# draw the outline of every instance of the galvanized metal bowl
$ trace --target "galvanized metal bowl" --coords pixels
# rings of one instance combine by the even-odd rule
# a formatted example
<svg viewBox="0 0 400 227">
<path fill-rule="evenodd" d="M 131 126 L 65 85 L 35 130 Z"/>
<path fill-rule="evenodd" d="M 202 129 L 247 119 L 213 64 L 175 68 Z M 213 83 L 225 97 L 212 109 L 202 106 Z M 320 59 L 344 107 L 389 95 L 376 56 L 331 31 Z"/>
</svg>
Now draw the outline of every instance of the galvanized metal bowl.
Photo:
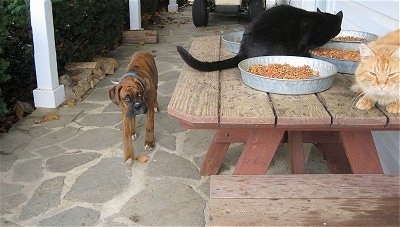
<svg viewBox="0 0 400 227">
<path fill-rule="evenodd" d="M 331 87 L 334 79 L 334 76 L 337 72 L 337 67 L 334 65 L 328 62 L 316 59 L 302 57 L 288 56 L 263 56 L 259 57 L 256 57 L 243 60 L 238 64 L 241 74 L 243 82 L 248 86 L 261 91 L 279 94 L 308 94 L 320 92 L 326 90 Z M 249 67 L 258 64 L 265 65 L 274 64 L 287 64 L 298 67 L 301 66 L 308 65 L 314 70 L 319 72 L 319 76 L 314 77 L 307 79 L 283 79 L 271 78 L 254 74 L 247 71 Z"/>
<path fill-rule="evenodd" d="M 349 30 L 342 30 L 337 36 L 330 41 L 331 42 L 335 42 L 354 43 L 359 43 L 363 42 L 365 43 L 376 40 L 379 37 L 376 35 L 371 33 L 359 31 Z M 336 37 L 343 37 L 346 36 L 361 38 L 365 39 L 365 41 L 349 41 L 335 40 Z"/>
<path fill-rule="evenodd" d="M 225 49 L 230 52 L 234 53 L 238 53 L 240 48 L 240 44 L 242 39 L 243 33 L 243 31 L 239 31 L 241 32 L 235 32 L 224 35 L 222 37 Z"/>
<path fill-rule="evenodd" d="M 313 54 L 310 50 L 310 54 L 312 58 L 318 59 L 329 62 L 337 66 L 338 68 L 338 72 L 342 73 L 353 74 L 358 66 L 359 62 L 360 61 L 352 61 L 335 59 L 327 57 L 320 56 Z M 354 50 L 359 51 L 359 43 L 345 42 L 331 42 L 319 47 L 322 48 L 331 48 L 343 50 Z"/>
</svg>

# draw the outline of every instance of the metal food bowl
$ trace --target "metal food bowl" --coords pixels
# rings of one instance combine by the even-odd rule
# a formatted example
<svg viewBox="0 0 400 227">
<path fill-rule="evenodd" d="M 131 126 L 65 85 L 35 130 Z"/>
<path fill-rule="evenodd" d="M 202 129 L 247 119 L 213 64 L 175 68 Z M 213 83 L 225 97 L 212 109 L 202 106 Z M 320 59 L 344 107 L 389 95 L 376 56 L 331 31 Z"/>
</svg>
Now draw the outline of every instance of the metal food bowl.
<svg viewBox="0 0 400 227">
<path fill-rule="evenodd" d="M 340 37 L 349 36 L 353 37 L 362 38 L 366 40 L 364 41 L 349 41 L 335 40 L 335 38 L 329 41 L 331 42 L 335 42 L 354 43 L 359 43 L 363 42 L 365 43 L 376 40 L 379 37 L 376 35 L 371 33 L 359 31 L 347 30 L 343 30 L 335 37 Z"/>
<path fill-rule="evenodd" d="M 302 57 L 288 56 L 262 56 L 260 57 L 256 57 L 243 60 L 238 65 L 239 69 L 240 69 L 243 82 L 248 86 L 261 91 L 279 94 L 308 94 L 320 92 L 326 90 L 331 87 L 334 79 L 334 76 L 337 72 L 337 68 L 335 65 L 328 62 L 316 59 Z M 265 66 L 271 64 L 288 64 L 297 67 L 307 65 L 311 67 L 314 70 L 319 72 L 319 76 L 306 79 L 283 79 L 271 78 L 254 74 L 247 71 L 249 67 L 258 64 Z"/>
<path fill-rule="evenodd" d="M 240 44 L 242 39 L 243 33 L 243 31 L 239 31 L 241 32 L 235 32 L 224 35 L 222 37 L 225 49 L 230 52 L 234 53 L 238 53 L 240 48 Z"/>
<path fill-rule="evenodd" d="M 340 73 L 354 74 L 355 71 L 359 64 L 359 61 L 353 61 L 334 59 L 332 58 L 315 55 L 310 51 L 310 54 L 312 58 L 323 60 L 331 63 L 337 66 Z M 322 48 L 331 48 L 345 50 L 354 50 L 359 51 L 359 43 L 349 42 L 331 42 L 319 47 Z"/>
</svg>

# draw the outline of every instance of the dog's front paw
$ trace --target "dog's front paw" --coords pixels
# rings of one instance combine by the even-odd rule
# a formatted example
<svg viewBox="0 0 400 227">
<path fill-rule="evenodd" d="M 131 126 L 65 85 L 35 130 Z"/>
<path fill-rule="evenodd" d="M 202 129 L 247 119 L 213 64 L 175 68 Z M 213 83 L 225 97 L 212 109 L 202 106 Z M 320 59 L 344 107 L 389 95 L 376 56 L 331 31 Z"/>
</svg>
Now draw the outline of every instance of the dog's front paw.
<svg viewBox="0 0 400 227">
<path fill-rule="evenodd" d="M 131 138 L 132 138 L 132 141 L 135 141 L 137 138 L 138 137 L 136 133 L 134 133 Z"/>
<path fill-rule="evenodd" d="M 125 165 L 128 167 L 132 166 L 133 162 L 133 160 L 134 159 L 130 158 L 126 160 Z"/>
<path fill-rule="evenodd" d="M 150 150 L 154 148 L 156 146 L 152 145 L 154 146 L 146 144 L 145 143 L 144 150 Z"/>
</svg>

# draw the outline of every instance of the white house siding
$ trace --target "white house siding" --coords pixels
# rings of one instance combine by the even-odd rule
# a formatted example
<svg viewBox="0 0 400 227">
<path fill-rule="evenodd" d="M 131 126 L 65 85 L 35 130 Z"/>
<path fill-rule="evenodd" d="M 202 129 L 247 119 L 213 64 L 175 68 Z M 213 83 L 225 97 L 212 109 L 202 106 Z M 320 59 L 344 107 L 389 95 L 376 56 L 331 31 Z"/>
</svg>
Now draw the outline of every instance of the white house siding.
<svg viewBox="0 0 400 227">
<path fill-rule="evenodd" d="M 344 17 L 342 24 L 342 30 L 353 30 L 370 32 L 375 34 L 381 36 L 392 30 L 399 28 L 399 0 L 287 0 L 286 2 L 293 6 L 305 9 L 305 10 L 314 11 L 318 8 L 322 11 L 333 13 L 343 11 Z"/>
<path fill-rule="evenodd" d="M 340 1 L 336 0 L 334 3 L 334 8 L 335 12 L 342 10 L 344 14 L 344 19 L 342 25 L 342 29 L 349 30 L 356 30 L 370 32 L 375 34 L 381 36 L 392 30 L 399 28 L 399 1 L 381 0 L 383 1 L 375 0 L 376 1 L 368 0 Z"/>
</svg>

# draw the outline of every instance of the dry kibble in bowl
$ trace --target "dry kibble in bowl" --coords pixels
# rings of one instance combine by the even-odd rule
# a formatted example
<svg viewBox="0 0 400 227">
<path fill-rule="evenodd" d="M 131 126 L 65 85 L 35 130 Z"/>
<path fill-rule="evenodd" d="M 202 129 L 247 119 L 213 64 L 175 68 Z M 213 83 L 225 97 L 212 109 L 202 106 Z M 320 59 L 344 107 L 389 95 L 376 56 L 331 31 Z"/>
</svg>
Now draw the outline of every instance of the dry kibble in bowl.
<svg viewBox="0 0 400 227">
<path fill-rule="evenodd" d="M 258 75 L 267 77 L 271 78 L 284 79 L 307 79 L 313 77 L 320 75 L 317 71 L 312 70 L 310 66 L 306 65 L 300 66 L 294 66 L 287 64 L 277 64 L 261 65 L 257 64 L 249 67 L 248 72 Z"/>
<path fill-rule="evenodd" d="M 330 58 L 339 60 L 352 61 L 360 61 L 360 54 L 358 50 L 350 50 L 342 49 L 330 48 L 320 47 L 322 48 L 317 48 L 311 51 L 312 54 L 322 57 Z"/>
<path fill-rule="evenodd" d="M 351 36 L 338 36 L 332 39 L 332 40 L 336 41 L 353 42 L 364 42 L 368 40 L 366 38 Z"/>
</svg>

